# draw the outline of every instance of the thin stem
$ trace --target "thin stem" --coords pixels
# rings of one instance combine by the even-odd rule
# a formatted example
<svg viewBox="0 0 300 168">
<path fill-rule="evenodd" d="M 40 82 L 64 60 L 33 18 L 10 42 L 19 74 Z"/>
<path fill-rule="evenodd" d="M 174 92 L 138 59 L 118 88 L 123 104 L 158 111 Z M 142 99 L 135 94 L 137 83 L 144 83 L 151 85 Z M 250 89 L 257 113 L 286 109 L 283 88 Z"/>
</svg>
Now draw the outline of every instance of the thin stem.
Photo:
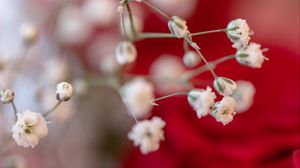
<svg viewBox="0 0 300 168">
<path fill-rule="evenodd" d="M 188 52 L 189 51 L 189 47 L 188 44 L 186 40 L 184 40 L 183 43 L 183 48 L 185 52 Z"/>
<path fill-rule="evenodd" d="M 129 4 L 128 1 L 125 5 L 125 6 L 127 10 L 130 22 L 130 25 L 132 33 L 133 39 L 135 39 L 137 35 L 137 34 L 134 24 L 135 26 L 134 22 L 131 9 Z"/>
<path fill-rule="evenodd" d="M 202 54 L 200 51 L 200 50 L 196 43 L 195 43 L 190 39 L 188 38 L 190 37 L 185 37 L 186 41 L 190 44 L 190 46 L 194 48 L 194 49 L 197 53 L 202 59 L 205 63 L 207 65 L 208 71 L 209 69 L 215 79 L 216 78 L 218 77 L 211 66 L 210 65 L 206 59 Z"/>
<path fill-rule="evenodd" d="M 167 20 L 170 20 L 171 17 L 156 6 L 146 0 L 143 0 L 142 2 L 154 10 L 162 16 Z"/>
<path fill-rule="evenodd" d="M 187 72 L 183 75 L 187 81 L 196 76 L 208 70 L 208 65 L 204 65 L 194 70 Z M 235 57 L 235 55 L 227 55 L 229 56 L 225 56 L 214 61 L 208 63 L 210 67 L 214 68 L 219 64 L 228 60 L 236 58 Z"/>
<path fill-rule="evenodd" d="M 196 36 L 208 34 L 214 33 L 225 32 L 228 30 L 226 29 L 218 29 L 216 30 L 212 30 L 201 32 L 192 33 L 191 36 Z"/>
<path fill-rule="evenodd" d="M 43 113 L 43 116 L 46 117 L 50 115 L 53 111 L 57 109 L 62 102 L 63 101 L 58 101 L 55 105 L 54 107 L 53 107 L 49 110 Z"/>
<path fill-rule="evenodd" d="M 173 93 L 168 95 L 153 99 L 152 101 L 153 103 L 157 101 L 165 99 L 176 96 L 181 95 L 186 95 L 189 93 L 187 92 L 175 92 L 177 93 Z"/>
<path fill-rule="evenodd" d="M 120 12 L 121 27 L 121 30 L 123 39 L 124 39 L 128 36 L 126 36 L 126 32 L 124 20 L 124 13 L 122 12 Z"/>
<path fill-rule="evenodd" d="M 130 113 L 134 119 L 137 124 L 138 122 L 138 120 L 134 113 L 130 110 L 129 111 Z"/>
<path fill-rule="evenodd" d="M 14 101 L 11 102 L 14 113 L 15 119 L 16 122 L 17 120 L 17 112 L 18 114 L 17 109 L 15 105 Z"/>
</svg>

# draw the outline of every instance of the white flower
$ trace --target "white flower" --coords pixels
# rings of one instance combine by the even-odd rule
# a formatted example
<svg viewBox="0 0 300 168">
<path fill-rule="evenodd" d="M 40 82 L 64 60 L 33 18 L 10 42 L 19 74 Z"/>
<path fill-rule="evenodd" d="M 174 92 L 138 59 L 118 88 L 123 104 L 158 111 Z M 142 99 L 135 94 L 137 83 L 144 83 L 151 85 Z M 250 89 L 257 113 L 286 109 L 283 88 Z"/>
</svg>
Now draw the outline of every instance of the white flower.
<svg viewBox="0 0 300 168">
<path fill-rule="evenodd" d="M 190 33 L 186 24 L 186 21 L 177 16 L 174 16 L 169 20 L 168 25 L 170 32 L 178 38 L 184 38 L 184 37 L 189 35 Z"/>
<path fill-rule="evenodd" d="M 226 96 L 227 97 L 223 97 L 223 99 L 219 102 L 217 102 L 215 106 L 215 110 L 212 112 L 212 116 L 215 118 L 217 122 L 221 122 L 224 126 L 233 120 L 233 117 L 236 113 L 234 109 L 235 109 L 236 103 L 234 99 L 232 97 Z"/>
<path fill-rule="evenodd" d="M 251 32 L 249 27 L 246 21 L 246 20 L 241 19 L 237 19 L 230 22 L 227 27 L 227 35 L 230 40 L 234 43 L 232 46 L 237 49 L 238 49 L 247 45 L 248 45 L 250 38 Z"/>
<path fill-rule="evenodd" d="M 29 23 L 23 23 L 20 28 L 20 35 L 25 45 L 30 45 L 32 44 L 37 40 L 38 36 L 38 32 L 37 28 L 33 25 Z"/>
<path fill-rule="evenodd" d="M 7 104 L 8 104 L 14 101 L 14 99 L 15 93 L 12 91 L 8 89 L 5 89 L 1 91 L 0 94 L 0 98 L 2 102 L 2 103 Z"/>
<path fill-rule="evenodd" d="M 262 65 L 265 59 L 266 61 L 267 59 L 263 54 L 263 52 L 261 48 L 261 45 L 256 43 L 250 43 L 249 45 L 241 48 L 237 51 L 236 55 L 236 59 L 240 64 L 248 66 L 254 68 L 261 68 Z"/>
<path fill-rule="evenodd" d="M 153 88 L 152 84 L 142 78 L 137 78 L 125 84 L 121 89 L 124 102 L 126 105 L 129 111 L 138 118 L 146 116 L 152 110 L 152 106 L 151 101 L 152 101 L 154 97 Z"/>
<path fill-rule="evenodd" d="M 235 99 L 236 103 L 236 109 L 235 107 L 236 112 L 242 112 L 246 111 L 252 106 L 255 93 L 255 88 L 253 84 L 251 82 L 247 81 L 239 80 L 241 81 L 237 81 L 237 88 L 234 92 L 232 96 Z"/>
<path fill-rule="evenodd" d="M 71 98 L 73 93 L 73 89 L 72 85 L 66 82 L 62 82 L 58 84 L 57 83 L 56 90 L 56 99 L 59 101 L 67 101 Z"/>
<path fill-rule="evenodd" d="M 118 63 L 122 65 L 124 64 L 133 63 L 136 59 L 137 55 L 137 51 L 135 47 L 131 42 L 127 41 L 123 41 L 119 43 L 116 48 L 116 56 Z"/>
<path fill-rule="evenodd" d="M 232 80 L 228 78 L 222 77 L 218 77 L 214 80 L 213 84 L 215 89 L 219 94 L 224 96 L 228 96 L 232 95 L 233 92 L 236 88 L 237 87 L 235 82 Z"/>
<path fill-rule="evenodd" d="M 143 154 L 147 154 L 151 152 L 155 151 L 159 149 L 160 141 L 164 140 L 164 136 L 163 127 L 165 126 L 165 122 L 160 118 L 158 117 L 154 117 L 150 120 L 147 120 L 139 122 L 135 125 L 133 126 L 132 130 L 128 133 L 128 138 L 133 141 L 135 146 L 140 146 L 140 149 Z"/>
<path fill-rule="evenodd" d="M 193 51 L 189 51 L 185 53 L 183 57 L 183 61 L 185 65 L 186 66 L 190 68 L 192 68 L 196 66 L 200 63 L 201 59 L 200 58 L 197 54 L 197 53 Z"/>
<path fill-rule="evenodd" d="M 16 142 L 19 146 L 27 147 L 31 146 L 32 148 L 37 145 L 40 139 L 48 135 L 48 128 L 47 123 L 43 117 L 40 113 L 33 112 L 26 110 L 28 111 L 26 111 L 22 113 L 18 113 L 17 116 L 18 119 L 15 125 L 13 126 L 12 131 L 12 136 Z"/>
<path fill-rule="evenodd" d="M 189 103 L 197 113 L 197 117 L 200 118 L 207 115 L 210 111 L 212 106 L 214 105 L 216 96 L 215 94 L 210 87 L 207 87 L 206 90 L 202 89 L 195 89 L 190 91 L 188 95 L 188 101 Z"/>
</svg>

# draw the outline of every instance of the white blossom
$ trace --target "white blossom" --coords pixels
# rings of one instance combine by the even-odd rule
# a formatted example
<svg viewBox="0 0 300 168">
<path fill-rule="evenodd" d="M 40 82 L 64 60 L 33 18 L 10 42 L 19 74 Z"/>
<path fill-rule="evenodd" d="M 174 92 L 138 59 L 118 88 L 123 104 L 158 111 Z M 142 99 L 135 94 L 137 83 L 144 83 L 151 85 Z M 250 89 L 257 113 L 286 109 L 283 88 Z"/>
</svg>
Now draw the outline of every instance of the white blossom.
<svg viewBox="0 0 300 168">
<path fill-rule="evenodd" d="M 215 100 L 216 96 L 215 94 L 210 87 L 207 87 L 206 90 L 202 89 L 194 89 L 189 92 L 188 97 L 188 101 L 189 103 L 197 113 L 197 117 L 200 118 L 207 115 L 210 111 L 212 106 L 215 104 Z"/>
<path fill-rule="evenodd" d="M 129 132 L 128 137 L 131 141 L 132 140 L 135 146 L 140 146 L 140 149 L 143 154 L 147 154 L 154 151 L 158 150 L 160 145 L 160 140 L 164 140 L 164 136 L 163 127 L 165 126 L 165 122 L 160 118 L 158 117 L 154 117 L 150 120 L 146 120 L 138 122 L 137 124 L 133 126 L 132 130 Z"/>
<path fill-rule="evenodd" d="M 0 94 L 0 98 L 2 103 L 7 104 L 12 103 L 14 100 L 15 93 L 12 91 L 8 89 L 5 89 L 1 91 Z"/>
<path fill-rule="evenodd" d="M 72 85 L 66 82 L 62 82 L 58 84 L 57 83 L 56 90 L 56 99 L 59 101 L 67 101 L 71 98 L 73 93 L 73 89 Z"/>
<path fill-rule="evenodd" d="M 227 35 L 229 39 L 230 39 L 232 43 L 235 43 L 232 46 L 237 49 L 242 48 L 240 47 L 245 47 L 249 43 L 251 32 L 249 27 L 246 21 L 246 20 L 241 19 L 237 19 L 230 22 L 227 27 Z"/>
<path fill-rule="evenodd" d="M 13 126 L 12 131 L 12 136 L 16 142 L 19 146 L 27 147 L 31 146 L 32 148 L 36 146 L 41 138 L 47 136 L 48 132 L 48 128 L 47 123 L 44 118 L 40 113 L 32 112 L 27 110 L 26 112 L 20 113 L 17 114 L 17 121 L 15 125 Z"/>
<path fill-rule="evenodd" d="M 147 116 L 152 109 L 152 106 L 151 101 L 152 101 L 154 97 L 153 88 L 152 84 L 142 78 L 137 78 L 133 80 L 128 82 L 123 86 L 121 90 L 124 102 L 126 105 L 129 111 L 134 115 L 139 118 L 142 117 Z"/>
<path fill-rule="evenodd" d="M 197 54 L 197 53 L 193 51 L 189 51 L 185 53 L 183 57 L 183 61 L 186 67 L 187 66 L 188 68 L 192 68 L 196 66 L 200 63 L 201 59 L 200 58 Z"/>
<path fill-rule="evenodd" d="M 30 45 L 34 43 L 37 40 L 38 36 L 38 32 L 37 28 L 33 25 L 29 23 L 23 23 L 20 28 L 20 35 L 22 39 L 24 44 L 26 45 Z"/>
<path fill-rule="evenodd" d="M 235 109 L 236 104 L 235 100 L 231 97 L 227 96 L 225 96 L 221 101 L 216 103 L 215 105 L 215 109 L 212 113 L 212 116 L 217 120 L 215 121 L 220 122 L 224 125 L 225 125 L 232 121 L 233 120 L 233 116 L 236 114 Z"/>
<path fill-rule="evenodd" d="M 235 107 L 236 112 L 244 112 L 246 111 L 252 106 L 255 93 L 255 88 L 253 84 L 251 82 L 247 81 L 246 81 L 241 80 L 237 81 L 237 88 L 234 92 L 232 96 L 235 99 L 236 103 L 236 109 Z"/>
<path fill-rule="evenodd" d="M 224 77 L 218 77 L 214 80 L 213 84 L 215 89 L 219 94 L 224 96 L 228 96 L 232 95 L 233 92 L 236 88 L 237 87 L 235 82 L 232 80 L 228 78 Z"/>
<path fill-rule="evenodd" d="M 123 41 L 119 43 L 116 48 L 116 56 L 118 63 L 122 65 L 124 64 L 133 63 L 136 59 L 137 55 L 137 51 L 134 45 L 129 41 Z"/>
<path fill-rule="evenodd" d="M 250 43 L 249 45 L 241 48 L 237 51 L 236 55 L 236 59 L 240 64 L 248 66 L 254 68 L 261 68 L 262 65 L 265 59 L 266 61 L 267 59 L 263 54 L 263 52 L 261 48 L 261 45 L 256 43 Z"/>
<path fill-rule="evenodd" d="M 190 33 L 186 24 L 186 21 L 177 16 L 174 16 L 169 20 L 168 25 L 170 32 L 178 38 L 184 38 L 184 37 L 189 35 Z"/>
</svg>

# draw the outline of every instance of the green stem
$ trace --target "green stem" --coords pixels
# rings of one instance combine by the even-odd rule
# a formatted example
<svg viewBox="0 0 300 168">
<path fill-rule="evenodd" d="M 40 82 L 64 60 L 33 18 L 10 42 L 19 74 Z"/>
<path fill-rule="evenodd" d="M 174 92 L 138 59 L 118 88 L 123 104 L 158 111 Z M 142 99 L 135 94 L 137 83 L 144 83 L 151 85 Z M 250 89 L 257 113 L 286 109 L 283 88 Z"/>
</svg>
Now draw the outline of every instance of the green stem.
<svg viewBox="0 0 300 168">
<path fill-rule="evenodd" d="M 53 111 L 57 109 L 62 102 L 63 101 L 58 101 L 55 105 L 54 107 L 53 107 L 49 110 L 43 113 L 43 116 L 46 117 L 50 115 Z"/>
<path fill-rule="evenodd" d="M 14 113 L 15 119 L 16 122 L 17 120 L 17 112 L 18 114 L 16 106 L 13 100 L 12 102 L 11 102 Z"/>
<path fill-rule="evenodd" d="M 131 9 L 129 3 L 126 3 L 125 6 L 127 10 L 130 22 L 130 25 L 133 37 L 131 38 L 136 39 L 137 34 L 134 24 L 134 22 Z"/>
<path fill-rule="evenodd" d="M 181 95 L 186 95 L 189 93 L 187 92 L 175 92 L 177 93 L 173 93 L 168 95 L 153 99 L 153 101 L 152 99 L 153 103 L 157 101 L 165 99 L 176 96 Z"/>
<path fill-rule="evenodd" d="M 162 16 L 167 20 L 170 20 L 171 17 L 167 14 L 151 3 L 145 0 L 142 1 L 142 2 L 151 8 Z"/>
<path fill-rule="evenodd" d="M 201 32 L 192 33 L 191 36 L 196 36 L 208 34 L 214 33 L 225 32 L 228 30 L 226 29 L 216 29 L 218 30 L 213 30 Z"/>
</svg>

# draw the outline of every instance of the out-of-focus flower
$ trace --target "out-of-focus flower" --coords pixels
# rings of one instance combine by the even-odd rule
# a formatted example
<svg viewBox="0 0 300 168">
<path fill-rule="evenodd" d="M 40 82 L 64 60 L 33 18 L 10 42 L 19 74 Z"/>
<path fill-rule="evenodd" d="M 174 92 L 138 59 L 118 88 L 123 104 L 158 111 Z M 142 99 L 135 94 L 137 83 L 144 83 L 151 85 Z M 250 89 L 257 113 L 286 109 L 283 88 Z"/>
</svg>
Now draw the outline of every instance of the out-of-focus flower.
<svg viewBox="0 0 300 168">
<path fill-rule="evenodd" d="M 128 138 L 133 141 L 135 146 L 140 146 L 140 149 L 143 154 L 147 154 L 154 151 L 158 150 L 160 145 L 160 140 L 164 140 L 164 136 L 163 127 L 165 126 L 165 122 L 160 118 L 158 117 L 154 117 L 150 120 L 145 120 L 137 123 L 137 124 L 133 126 L 132 130 L 128 133 Z"/>
<path fill-rule="evenodd" d="M 71 98 L 73 93 L 73 89 L 72 85 L 66 82 L 62 82 L 58 84 L 57 83 L 56 90 L 56 99 L 59 101 L 67 101 Z"/>
<path fill-rule="evenodd" d="M 0 167 L 3 168 L 26 168 L 26 163 L 24 159 L 25 158 L 20 157 L 22 156 L 17 156 L 18 155 L 14 156 L 9 156 L 4 158 L 2 163 L 0 163 Z"/>
<path fill-rule="evenodd" d="M 197 53 L 193 51 L 189 51 L 185 53 L 183 57 L 183 61 L 186 67 L 187 66 L 188 68 L 192 68 L 196 66 L 200 63 L 201 59 L 200 58 L 197 54 Z"/>
<path fill-rule="evenodd" d="M 242 48 L 240 47 L 244 47 L 249 44 L 250 36 L 251 34 L 250 29 L 246 21 L 246 20 L 241 19 L 237 19 L 230 22 L 227 27 L 227 35 L 229 39 L 230 39 L 232 43 L 235 43 L 232 46 L 237 49 Z"/>
<path fill-rule="evenodd" d="M 232 96 L 236 102 L 236 106 L 235 108 L 236 112 L 244 112 L 246 111 L 252 106 L 255 93 L 255 88 L 253 84 L 251 82 L 247 81 L 240 80 L 236 82 L 237 86 L 237 87 L 234 91 Z"/>
<path fill-rule="evenodd" d="M 121 65 L 125 64 L 132 63 L 136 60 L 137 55 L 137 51 L 134 45 L 129 41 L 123 41 L 119 43 L 116 48 L 116 56 L 117 60 Z"/>
<path fill-rule="evenodd" d="M 137 78 L 125 84 L 124 85 L 121 90 L 123 98 L 124 101 L 129 111 L 134 115 L 139 118 L 142 117 L 147 116 L 152 109 L 152 106 L 151 101 L 152 101 L 154 97 L 153 88 L 152 84 L 142 78 Z"/>
<path fill-rule="evenodd" d="M 23 23 L 20 28 L 20 35 L 22 39 L 24 44 L 27 46 L 31 45 L 32 44 L 37 40 L 38 36 L 38 31 L 36 27 L 32 24 L 28 23 Z"/>
<path fill-rule="evenodd" d="M 240 64 L 248 66 L 254 68 L 261 68 L 262 65 L 265 59 L 266 60 L 268 59 L 263 55 L 263 51 L 261 49 L 261 45 L 256 43 L 250 43 L 250 44 L 246 46 L 239 49 L 236 54 L 236 59 Z"/>
<path fill-rule="evenodd" d="M 225 96 L 221 101 L 216 103 L 215 105 L 215 109 L 213 110 L 212 115 L 216 120 L 217 122 L 221 122 L 224 126 L 233 120 L 233 116 L 236 114 L 235 109 L 236 104 L 235 100 L 231 97 L 227 96 Z"/>
<path fill-rule="evenodd" d="M 18 119 L 15 125 L 13 126 L 12 131 L 12 136 L 16 142 L 19 146 L 27 147 L 31 146 L 32 148 L 36 146 L 41 138 L 47 136 L 48 132 L 48 128 L 47 123 L 44 118 L 40 113 L 33 112 L 26 110 L 28 111 L 26 111 L 22 113 L 18 113 L 17 116 Z"/>
<path fill-rule="evenodd" d="M 117 3 L 113 2 L 115 1 L 107 0 L 89 0 L 85 1 L 82 7 L 82 11 L 85 18 L 93 24 L 97 25 L 98 26 L 107 26 L 114 22 L 114 18 L 116 17 L 116 13 L 115 11 Z"/>
<path fill-rule="evenodd" d="M 178 81 L 183 74 L 185 70 L 184 65 L 183 65 L 181 60 L 177 57 L 172 55 L 163 55 L 154 61 L 152 65 L 150 70 L 152 78 L 157 79 L 156 85 L 157 89 L 157 90 L 163 94 L 166 94 L 176 92 L 181 90 L 184 88 Z"/>
<path fill-rule="evenodd" d="M 79 7 L 75 5 L 68 5 L 62 9 L 58 15 L 58 18 L 56 28 L 56 35 L 59 41 L 65 44 L 72 45 L 76 45 L 81 44 L 87 40 L 92 32 L 91 25 L 83 16 Z"/>
<path fill-rule="evenodd" d="M 190 91 L 188 95 L 188 101 L 189 103 L 197 113 L 197 117 L 200 118 L 207 115 L 210 111 L 212 106 L 214 105 L 216 96 L 215 94 L 210 87 L 207 87 L 206 90 L 202 89 L 195 89 Z"/>
<path fill-rule="evenodd" d="M 51 84 L 55 84 L 67 78 L 69 74 L 69 64 L 67 64 L 65 60 L 58 58 L 52 58 L 48 60 L 45 62 L 44 71 L 43 70 L 44 75 L 42 76 L 44 76 L 46 81 L 51 82 Z"/>
<path fill-rule="evenodd" d="M 8 104 L 13 102 L 14 100 L 15 93 L 12 91 L 8 89 L 5 89 L 1 91 L 0 94 L 1 102 L 5 104 Z"/>
<path fill-rule="evenodd" d="M 213 84 L 215 89 L 219 94 L 224 96 L 228 96 L 232 95 L 233 92 L 236 88 L 237 87 L 235 82 L 232 80 L 228 78 L 224 77 L 218 77 L 214 80 Z"/>
<path fill-rule="evenodd" d="M 183 38 L 188 35 L 190 34 L 190 33 L 186 24 L 186 21 L 177 16 L 172 16 L 168 23 L 168 25 L 170 32 L 178 38 Z"/>
</svg>

